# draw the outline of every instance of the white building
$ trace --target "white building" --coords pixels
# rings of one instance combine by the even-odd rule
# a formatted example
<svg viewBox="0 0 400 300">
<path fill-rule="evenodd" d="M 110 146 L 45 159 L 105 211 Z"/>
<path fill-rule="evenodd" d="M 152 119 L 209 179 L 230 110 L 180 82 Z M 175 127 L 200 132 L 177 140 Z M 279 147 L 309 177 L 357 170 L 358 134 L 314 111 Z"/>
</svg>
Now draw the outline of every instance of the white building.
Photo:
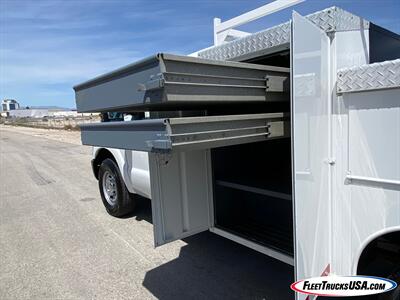
<svg viewBox="0 0 400 300">
<path fill-rule="evenodd" d="M 8 117 L 21 118 L 41 118 L 49 116 L 49 110 L 47 109 L 19 109 L 17 110 L 13 110 L 8 112 Z"/>
<path fill-rule="evenodd" d="M 12 99 L 5 99 L 3 100 L 2 101 L 2 111 L 9 111 L 19 109 L 20 107 L 19 103 L 16 100 Z"/>
</svg>

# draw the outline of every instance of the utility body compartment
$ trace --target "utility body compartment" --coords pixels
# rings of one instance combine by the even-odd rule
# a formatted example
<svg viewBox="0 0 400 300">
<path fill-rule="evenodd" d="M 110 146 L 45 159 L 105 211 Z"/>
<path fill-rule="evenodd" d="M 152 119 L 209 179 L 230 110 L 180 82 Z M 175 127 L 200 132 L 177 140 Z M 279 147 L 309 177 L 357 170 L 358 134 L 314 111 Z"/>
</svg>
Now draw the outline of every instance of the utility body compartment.
<svg viewBox="0 0 400 300">
<path fill-rule="evenodd" d="M 287 263 L 294 265 L 295 247 L 294 235 L 298 222 L 293 215 L 294 210 L 310 209 L 318 204 L 319 216 L 325 216 L 326 205 L 319 204 L 319 194 L 326 189 L 325 182 L 327 167 L 308 163 L 325 159 L 327 142 L 318 147 L 314 146 L 326 136 L 329 93 L 328 89 L 329 39 L 324 32 L 302 17 L 293 15 L 293 42 L 289 52 L 276 53 L 280 63 L 290 64 L 291 69 L 279 67 L 237 62 L 217 61 L 161 54 L 94 79 L 75 87 L 78 111 L 152 111 L 156 119 L 81 125 L 82 139 L 83 144 L 148 152 L 155 245 L 158 246 L 205 230 L 209 230 Z M 162 118 L 162 111 L 190 111 L 202 110 L 197 117 Z M 307 201 L 295 203 L 292 193 L 292 180 L 296 180 L 295 190 L 307 197 Z M 275 58 L 270 56 L 257 59 L 252 61 L 263 63 L 274 62 Z M 250 106 L 253 111 L 245 114 Z M 302 244 L 306 239 L 302 236 Z"/>
<path fill-rule="evenodd" d="M 215 214 L 215 227 L 227 231 L 291 257 L 293 256 L 293 224 L 291 170 L 291 153 L 290 138 L 284 138 L 256 143 L 252 143 L 213 149 L 211 151 L 211 158 L 213 174 L 214 208 Z"/>
<path fill-rule="evenodd" d="M 118 111 L 155 110 L 150 115 L 156 118 L 122 122 L 107 122 L 81 125 L 82 144 L 148 152 L 155 242 L 156 246 L 209 229 L 217 234 L 234 236 L 244 240 L 240 242 L 293 265 L 293 231 L 291 185 L 290 115 L 288 110 L 290 93 L 289 68 L 234 62 L 222 62 L 163 54 L 159 54 L 153 57 L 100 77 L 75 87 L 78 111 Z M 195 108 L 204 110 L 199 116 L 185 117 L 159 117 L 170 113 L 156 112 L 166 110 L 192 110 Z"/>
</svg>

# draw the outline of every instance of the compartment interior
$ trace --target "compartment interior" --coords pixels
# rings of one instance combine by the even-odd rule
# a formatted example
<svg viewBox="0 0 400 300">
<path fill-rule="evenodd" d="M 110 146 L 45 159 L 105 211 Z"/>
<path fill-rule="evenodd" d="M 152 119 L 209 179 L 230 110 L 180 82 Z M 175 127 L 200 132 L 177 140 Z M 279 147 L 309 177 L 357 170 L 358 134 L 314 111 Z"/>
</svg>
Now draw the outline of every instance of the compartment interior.
<svg viewBox="0 0 400 300">
<path fill-rule="evenodd" d="M 238 145 L 213 149 L 211 151 L 213 179 L 215 227 L 293 257 L 293 227 L 291 161 L 291 138 L 284 138 L 255 143 Z M 290 62 L 289 51 L 268 57 L 263 57 L 251 61 L 252 63 L 282 66 L 288 66 Z M 283 111 L 290 112 L 290 106 L 280 107 Z"/>
<path fill-rule="evenodd" d="M 215 226 L 219 228 L 293 257 L 293 222 L 291 184 L 291 156 L 290 139 L 286 138 L 254 143 L 212 149 L 211 153 L 213 172 Z"/>
</svg>

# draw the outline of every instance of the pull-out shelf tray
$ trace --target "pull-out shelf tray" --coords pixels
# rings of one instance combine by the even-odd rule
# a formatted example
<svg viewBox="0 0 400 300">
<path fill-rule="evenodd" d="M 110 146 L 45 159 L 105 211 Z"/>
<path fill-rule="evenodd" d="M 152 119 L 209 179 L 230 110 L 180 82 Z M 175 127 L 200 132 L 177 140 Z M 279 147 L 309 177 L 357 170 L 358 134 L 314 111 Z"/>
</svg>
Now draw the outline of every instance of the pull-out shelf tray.
<svg viewBox="0 0 400 300">
<path fill-rule="evenodd" d="M 280 138 L 290 136 L 290 127 L 288 115 L 282 113 L 269 113 L 264 114 L 234 115 L 217 116 L 174 118 L 156 119 L 122 122 L 110 122 L 81 125 L 82 144 L 86 145 L 154 152 L 169 152 L 173 150 L 180 150 L 184 151 L 196 149 L 205 149 L 244 143 L 256 142 L 274 138 Z"/>
<path fill-rule="evenodd" d="M 76 95 L 76 103 L 78 112 L 136 111 L 153 110 L 177 110 L 192 109 L 196 107 L 206 108 L 211 105 L 222 104 L 246 103 L 248 105 L 252 103 L 262 103 L 289 100 L 289 69 L 277 67 L 235 62 L 215 61 L 185 56 L 180 56 L 165 54 L 159 54 L 98 77 L 74 87 Z"/>
</svg>

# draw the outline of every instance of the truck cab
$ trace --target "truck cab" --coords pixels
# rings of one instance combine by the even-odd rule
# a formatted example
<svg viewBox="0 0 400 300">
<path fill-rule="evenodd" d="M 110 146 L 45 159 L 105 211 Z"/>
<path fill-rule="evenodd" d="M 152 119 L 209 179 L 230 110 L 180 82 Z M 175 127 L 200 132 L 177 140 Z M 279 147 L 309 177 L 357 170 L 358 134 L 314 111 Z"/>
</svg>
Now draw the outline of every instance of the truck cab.
<svg viewBox="0 0 400 300">
<path fill-rule="evenodd" d="M 135 194 L 149 199 L 151 198 L 148 156 L 148 152 L 112 148 L 92 147 L 92 158 L 91 162 L 93 173 L 99 184 L 99 188 L 103 203 L 110 214 L 116 217 L 120 217 L 130 213 L 135 209 Z M 145 119 L 145 113 L 105 112 L 101 114 L 101 122 L 118 122 Z M 106 173 L 100 169 L 107 169 Z"/>
</svg>

